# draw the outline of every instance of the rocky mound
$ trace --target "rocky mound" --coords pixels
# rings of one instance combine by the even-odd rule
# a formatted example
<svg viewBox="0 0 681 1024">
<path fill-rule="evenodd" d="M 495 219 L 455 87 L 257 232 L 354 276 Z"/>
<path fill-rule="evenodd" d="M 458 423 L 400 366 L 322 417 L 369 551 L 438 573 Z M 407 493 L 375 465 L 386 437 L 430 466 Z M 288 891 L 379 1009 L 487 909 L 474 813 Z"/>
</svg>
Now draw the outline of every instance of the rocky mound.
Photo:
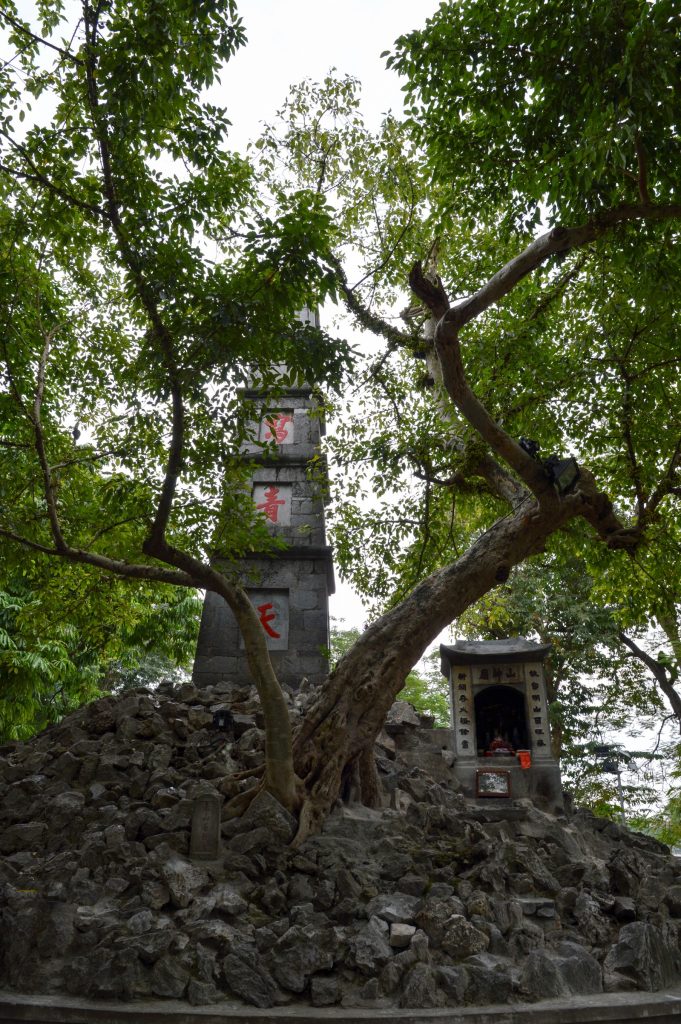
<svg viewBox="0 0 681 1024">
<path fill-rule="evenodd" d="M 296 1000 L 316 1005 L 429 1007 L 532 999 L 633 988 L 652 990 L 677 982 L 681 968 L 681 866 L 663 845 L 581 811 L 559 820 L 522 803 L 473 807 L 418 766 L 418 719 L 398 708 L 376 754 L 393 807 L 377 813 L 353 805 L 339 806 L 323 832 L 296 851 L 288 847 L 296 822 L 272 799 L 262 794 L 242 818 L 222 822 L 221 857 L 206 863 L 190 859 L 190 828 L 196 798 L 209 791 L 223 804 L 240 786 L 229 775 L 261 761 L 263 741 L 257 710 L 247 691 L 232 697 L 228 731 L 213 729 L 213 711 L 224 707 L 224 693 L 188 687 L 139 690 L 96 702 L 29 742 L 0 748 L 0 985 L 34 993 L 65 992 L 93 997 L 172 997 L 200 1005 L 228 1000 L 264 1007 Z"/>
</svg>

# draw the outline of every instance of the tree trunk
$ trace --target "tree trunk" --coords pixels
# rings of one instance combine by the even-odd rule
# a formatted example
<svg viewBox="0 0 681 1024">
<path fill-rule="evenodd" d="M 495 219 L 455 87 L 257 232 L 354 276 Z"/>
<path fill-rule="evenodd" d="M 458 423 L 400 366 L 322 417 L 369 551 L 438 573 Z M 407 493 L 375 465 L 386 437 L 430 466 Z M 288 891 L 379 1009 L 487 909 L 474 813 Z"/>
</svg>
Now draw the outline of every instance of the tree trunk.
<svg viewBox="0 0 681 1024">
<path fill-rule="evenodd" d="M 374 756 L 373 743 L 370 747 L 366 747 L 359 756 L 358 762 L 360 789 L 362 803 L 366 806 L 373 808 L 379 807 L 381 802 L 380 795 L 380 784 Z"/>
<path fill-rule="evenodd" d="M 575 509 L 556 500 L 543 510 L 533 503 L 494 524 L 458 561 L 434 573 L 400 603 L 370 626 L 322 686 L 293 739 L 295 773 L 304 781 L 305 795 L 296 842 L 300 843 L 322 823 L 339 794 L 343 769 L 371 748 L 387 714 L 410 669 L 437 635 L 469 606 L 508 577 L 512 567 L 544 549 L 546 538 L 576 514 Z"/>
</svg>

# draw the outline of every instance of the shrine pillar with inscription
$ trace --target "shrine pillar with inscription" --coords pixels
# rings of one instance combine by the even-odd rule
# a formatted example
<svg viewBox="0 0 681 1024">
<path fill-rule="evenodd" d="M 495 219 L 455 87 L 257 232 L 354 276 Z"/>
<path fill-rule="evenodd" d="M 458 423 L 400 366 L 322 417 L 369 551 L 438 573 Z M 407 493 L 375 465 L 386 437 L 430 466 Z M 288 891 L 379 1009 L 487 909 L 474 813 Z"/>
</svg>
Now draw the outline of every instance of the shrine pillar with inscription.
<svg viewBox="0 0 681 1024">
<path fill-rule="evenodd" d="M 311 473 L 311 460 L 318 455 L 324 424 L 310 386 L 304 383 L 277 391 L 276 402 L 260 391 L 246 390 L 243 397 L 253 403 L 257 411 L 253 442 L 244 446 L 244 453 L 252 462 L 252 498 L 271 532 L 285 541 L 288 547 L 271 555 L 254 554 L 242 560 L 241 579 L 260 617 L 274 668 L 281 683 L 297 689 L 305 677 L 315 685 L 328 674 L 329 627 L 328 598 L 335 588 L 331 548 L 327 545 L 325 532 L 323 460 L 317 460 L 315 473 Z M 233 685 L 243 686 L 250 678 L 244 647 L 236 622 L 224 599 L 209 592 L 205 598 L 192 679 L 197 687 L 212 685 L 227 690 Z M 306 310 L 299 314 L 300 320 L 316 323 L 316 314 Z M 219 551 L 214 564 L 220 568 Z M 270 443 L 268 449 L 256 442 Z"/>
</svg>

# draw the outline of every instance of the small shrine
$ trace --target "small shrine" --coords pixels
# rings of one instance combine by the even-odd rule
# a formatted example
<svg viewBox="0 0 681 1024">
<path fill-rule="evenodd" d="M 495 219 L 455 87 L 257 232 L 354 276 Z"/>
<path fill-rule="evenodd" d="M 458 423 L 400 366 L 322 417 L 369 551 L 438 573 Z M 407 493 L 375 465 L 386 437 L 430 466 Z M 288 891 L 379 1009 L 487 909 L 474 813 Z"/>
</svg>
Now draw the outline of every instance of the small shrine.
<svg viewBox="0 0 681 1024">
<path fill-rule="evenodd" d="M 555 813 L 564 810 L 559 763 L 552 754 L 546 687 L 543 663 L 551 648 L 517 637 L 502 640 L 482 641 L 459 641 L 452 646 L 441 645 L 441 670 L 449 682 L 451 713 L 451 741 L 454 758 L 453 771 L 466 797 L 481 801 L 529 798 L 541 808 Z"/>
</svg>

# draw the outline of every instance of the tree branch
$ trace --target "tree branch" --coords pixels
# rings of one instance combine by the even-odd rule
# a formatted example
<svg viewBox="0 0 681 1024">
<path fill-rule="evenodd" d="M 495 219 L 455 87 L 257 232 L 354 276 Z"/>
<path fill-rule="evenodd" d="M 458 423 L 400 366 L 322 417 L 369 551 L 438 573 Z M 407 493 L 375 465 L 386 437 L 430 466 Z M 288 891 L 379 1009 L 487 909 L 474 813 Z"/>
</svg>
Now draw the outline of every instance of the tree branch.
<svg viewBox="0 0 681 1024">
<path fill-rule="evenodd" d="M 433 280 L 424 274 L 420 263 L 416 263 L 411 271 L 409 281 L 413 291 L 431 310 L 438 324 L 435 330 L 435 348 L 442 372 L 443 385 L 457 408 L 471 425 L 502 459 L 514 470 L 529 489 L 540 500 L 555 500 L 555 492 L 541 465 L 527 454 L 514 439 L 507 434 L 491 416 L 469 386 L 465 375 L 457 331 L 449 323 L 445 331 L 440 330 L 449 310 L 448 298 L 439 279 Z"/>
<path fill-rule="evenodd" d="M 594 241 L 618 225 L 640 220 L 655 221 L 681 218 L 681 204 L 659 205 L 643 203 L 639 205 L 624 205 L 601 213 L 588 224 L 572 228 L 557 226 L 534 241 L 521 253 L 512 259 L 475 293 L 454 307 L 443 312 L 445 323 L 455 329 L 459 329 L 510 292 L 526 276 L 554 256 L 566 253 Z"/>
<path fill-rule="evenodd" d="M 104 210 L 96 204 L 86 202 L 79 199 L 44 175 L 35 164 L 26 148 L 15 140 L 6 131 L 0 131 L 0 137 L 5 138 L 12 148 L 16 150 L 31 169 L 32 173 L 28 173 L 18 169 L 14 169 L 3 163 L 0 163 L 0 170 L 13 179 L 20 178 L 41 185 L 49 191 L 63 200 L 68 204 L 100 218 L 104 217 Z"/>
<path fill-rule="evenodd" d="M 193 588 L 200 588 L 200 583 L 189 574 L 151 565 L 129 563 L 99 555 L 65 545 L 63 549 L 52 548 L 22 536 L 13 531 L 0 527 L 0 536 L 24 547 L 48 556 L 57 557 L 76 563 L 85 564 L 124 578 L 145 580 L 149 581 Z"/>
<path fill-rule="evenodd" d="M 142 266 L 130 243 L 122 222 L 114 180 L 110 144 L 104 119 L 100 116 L 99 93 L 96 75 L 97 56 L 95 46 L 97 34 L 97 12 L 91 14 L 86 1 L 86 74 L 89 107 L 99 151 L 107 216 L 114 232 L 122 259 L 133 280 L 139 297 L 152 325 L 152 332 L 160 347 L 168 376 L 172 408 L 172 427 L 166 467 L 156 512 L 149 534 L 150 548 L 157 546 L 164 538 L 182 467 L 185 417 L 184 404 L 175 359 L 173 339 L 163 320 L 155 296 L 145 277 Z"/>
<path fill-rule="evenodd" d="M 67 546 L 64 540 L 59 520 L 56 498 L 56 489 L 54 479 L 48 461 L 41 421 L 42 402 L 44 393 L 47 364 L 53 340 L 60 326 L 55 326 L 45 337 L 45 341 L 39 362 L 35 395 L 33 405 L 29 415 L 33 427 L 35 439 L 35 446 L 42 473 L 44 490 L 51 530 L 56 549 L 60 551 L 65 550 Z"/>
<path fill-rule="evenodd" d="M 681 217 L 681 205 L 658 206 L 642 204 L 637 206 L 623 206 L 603 212 L 590 223 L 574 228 L 556 227 L 531 243 L 523 252 L 509 262 L 471 296 L 451 308 L 440 279 L 424 274 L 421 264 L 417 262 L 412 269 L 409 280 L 413 291 L 430 310 L 437 323 L 435 330 L 435 348 L 441 367 L 444 386 L 460 412 L 497 454 L 510 466 L 541 503 L 554 503 L 559 499 L 541 464 L 532 459 L 496 422 L 468 385 L 465 374 L 458 335 L 461 328 L 511 291 L 526 276 L 553 256 L 565 253 L 596 239 L 615 226 L 635 220 L 660 220 Z M 637 531 L 625 530 L 615 517 L 608 499 L 596 491 L 591 477 L 587 492 L 581 488 L 585 502 L 586 517 L 612 545 L 631 547 L 638 541 Z"/>
<path fill-rule="evenodd" d="M 670 704 L 677 720 L 678 727 L 681 733 L 681 695 L 677 692 L 668 676 L 665 666 L 653 658 L 634 641 L 623 632 L 619 632 L 618 637 L 621 643 L 628 647 L 635 657 L 645 665 L 653 675 Z"/>
<path fill-rule="evenodd" d="M 78 65 L 82 65 L 84 63 L 82 59 L 77 57 L 69 51 L 62 48 L 39 36 L 30 31 L 26 26 L 12 17 L 4 11 L 0 11 L 0 16 L 16 30 L 41 45 L 49 48 L 58 53 L 64 58 Z"/>
<path fill-rule="evenodd" d="M 377 335 L 384 337 L 394 348 L 401 347 L 408 348 L 414 346 L 414 341 L 412 337 L 403 333 L 373 313 L 362 303 L 348 283 L 346 274 L 339 260 L 335 256 L 331 256 L 327 258 L 336 277 L 346 305 L 356 318 L 359 324 Z"/>
<path fill-rule="evenodd" d="M 641 202 L 644 204 L 650 204 L 650 199 L 648 187 L 647 154 L 639 132 L 637 132 L 635 138 L 635 145 L 638 169 L 638 173 L 637 180 Z"/>
<path fill-rule="evenodd" d="M 679 490 L 677 486 L 678 476 L 678 471 L 681 466 L 681 436 L 676 443 L 674 451 L 670 459 L 664 474 L 658 485 L 651 496 L 646 511 L 646 518 L 651 518 L 655 513 L 662 500 L 669 494 L 678 494 Z"/>
</svg>

